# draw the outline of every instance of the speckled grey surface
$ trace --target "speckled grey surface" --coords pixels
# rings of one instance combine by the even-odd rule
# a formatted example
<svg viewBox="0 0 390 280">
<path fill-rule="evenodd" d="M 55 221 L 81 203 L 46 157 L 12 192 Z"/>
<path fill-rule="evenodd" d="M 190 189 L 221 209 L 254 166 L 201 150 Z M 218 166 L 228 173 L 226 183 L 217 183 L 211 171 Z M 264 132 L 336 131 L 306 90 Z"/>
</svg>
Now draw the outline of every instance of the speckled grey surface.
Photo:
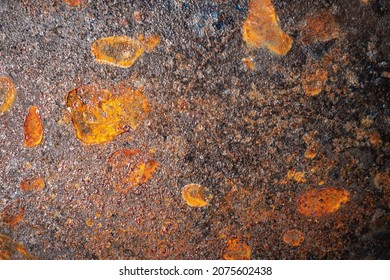
<svg viewBox="0 0 390 280">
<path fill-rule="evenodd" d="M 295 39 L 293 47 L 286 56 L 278 57 L 263 48 L 249 53 L 242 38 L 241 28 L 248 12 L 248 1 L 168 1 L 85 1 L 80 7 L 71 7 L 60 1 L 0 0 L 0 74 L 11 77 L 18 92 L 13 107 L 0 117 L 0 211 L 9 205 L 23 206 L 25 210 L 24 217 L 15 229 L 0 222 L 0 232 L 25 245 L 30 253 L 40 259 L 220 259 L 228 238 L 242 238 L 251 246 L 251 259 L 344 259 L 389 258 L 389 187 L 376 187 L 372 179 L 376 173 L 389 171 L 389 77 L 384 74 L 390 70 L 390 6 L 388 1 L 371 1 L 367 6 L 360 1 L 273 1 L 282 28 Z M 111 85 L 128 80 L 132 87 L 143 87 L 152 109 L 149 115 L 135 130 L 121 135 L 107 144 L 85 145 L 76 138 L 72 124 L 65 121 L 65 94 L 78 86 L 93 83 Z M 303 158 L 306 148 L 303 137 L 314 132 L 314 138 L 321 145 L 319 162 L 332 161 L 325 185 L 347 189 L 351 196 L 347 204 L 331 215 L 317 219 L 301 216 L 296 209 L 296 198 L 305 190 L 316 186 L 314 181 L 281 183 L 290 169 L 309 172 L 311 162 Z M 124 147 L 156 150 L 155 158 L 160 164 L 158 171 L 148 183 L 125 194 L 115 192 L 107 183 L 107 160 L 113 152 Z M 135 37 L 139 35 L 161 35 L 161 42 L 153 51 L 142 56 L 132 67 L 125 69 L 96 63 L 90 52 L 91 43 L 98 38 L 116 35 Z M 307 46 L 300 41 L 299 24 L 308 16 L 320 10 L 331 11 L 340 25 L 340 37 L 330 42 Z M 329 78 L 323 91 L 316 97 L 305 96 L 300 77 L 310 63 L 315 63 L 328 54 L 333 57 L 329 66 Z M 40 107 L 44 129 L 44 140 L 37 148 L 23 147 L 23 123 L 30 104 Z M 209 187 L 214 198 L 207 208 L 190 208 L 181 200 L 181 188 L 188 183 L 198 183 Z M 23 193 L 19 187 L 21 180 L 32 177 L 42 177 L 47 185 L 41 192 Z M 305 234 L 305 239 L 300 247 L 292 247 L 282 241 L 283 232 L 296 227 Z M 227 202 L 225 198 L 232 186 L 248 190 L 247 197 Z M 255 223 L 242 218 L 248 206 L 253 213 L 272 213 Z M 250 54 L 255 59 L 256 71 L 250 71 L 241 61 Z M 377 130 L 381 139 L 380 145 L 372 145 L 367 134 Z M 362 127 L 361 120 L 368 117 L 374 121 L 369 128 Z M 86 224 L 88 219 L 94 220 L 93 227 Z"/>
</svg>

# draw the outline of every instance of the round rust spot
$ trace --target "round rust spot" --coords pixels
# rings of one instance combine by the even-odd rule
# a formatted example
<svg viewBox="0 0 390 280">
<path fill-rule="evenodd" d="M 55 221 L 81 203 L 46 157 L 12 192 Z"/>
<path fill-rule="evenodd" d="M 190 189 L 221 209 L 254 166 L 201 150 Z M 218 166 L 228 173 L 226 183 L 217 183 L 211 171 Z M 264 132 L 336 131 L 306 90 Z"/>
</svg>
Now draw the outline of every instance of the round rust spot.
<svg viewBox="0 0 390 280">
<path fill-rule="evenodd" d="M 1 76 L 0 79 L 0 116 L 4 113 L 11 107 L 13 103 L 15 98 L 16 92 L 13 81 L 9 78 L 5 76 Z"/>
<path fill-rule="evenodd" d="M 304 235 L 301 231 L 296 229 L 292 229 L 285 232 L 283 236 L 283 241 L 288 244 L 295 247 L 301 245 L 304 239 Z"/>
<path fill-rule="evenodd" d="M 189 206 L 194 207 L 203 207 L 208 205 L 212 197 L 212 196 L 207 188 L 198 184 L 187 184 L 182 190 L 182 197 L 183 199 Z"/>
</svg>

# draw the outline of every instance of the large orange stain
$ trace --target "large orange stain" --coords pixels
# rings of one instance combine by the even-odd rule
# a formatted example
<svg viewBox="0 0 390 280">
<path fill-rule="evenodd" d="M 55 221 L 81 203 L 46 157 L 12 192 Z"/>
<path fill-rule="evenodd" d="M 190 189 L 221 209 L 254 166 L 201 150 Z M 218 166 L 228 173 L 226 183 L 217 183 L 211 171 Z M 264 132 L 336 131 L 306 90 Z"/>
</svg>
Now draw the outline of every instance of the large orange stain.
<svg viewBox="0 0 390 280">
<path fill-rule="evenodd" d="M 290 36 L 289 36 L 279 27 L 277 17 L 273 6 L 271 0 L 251 0 L 249 6 L 249 14 L 243 26 L 243 39 L 249 47 L 253 49 L 265 46 L 271 51 L 279 55 L 285 55 L 291 49 L 293 41 Z"/>
<path fill-rule="evenodd" d="M 128 131 L 131 127 L 134 131 L 138 124 L 146 115 L 149 111 L 149 107 L 148 102 L 144 94 L 139 90 L 134 90 L 124 87 L 119 87 L 115 95 L 110 90 L 104 89 L 96 85 L 85 85 L 77 88 L 68 93 L 66 97 L 66 105 L 69 112 L 78 138 L 86 144 L 98 144 L 110 141 L 114 139 L 123 132 Z"/>
<path fill-rule="evenodd" d="M 330 214 L 335 212 L 344 204 L 349 200 L 350 195 L 347 190 L 331 187 L 326 188 L 310 190 L 302 194 L 298 199 L 298 211 L 303 215 L 313 217 L 319 217 Z"/>
</svg>

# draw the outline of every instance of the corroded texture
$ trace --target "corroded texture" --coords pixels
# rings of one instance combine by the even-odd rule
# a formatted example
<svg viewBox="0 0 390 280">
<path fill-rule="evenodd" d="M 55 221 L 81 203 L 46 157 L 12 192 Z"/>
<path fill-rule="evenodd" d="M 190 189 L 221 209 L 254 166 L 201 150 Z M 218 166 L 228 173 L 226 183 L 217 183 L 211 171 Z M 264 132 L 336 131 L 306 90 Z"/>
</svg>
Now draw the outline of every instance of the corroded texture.
<svg viewBox="0 0 390 280">
<path fill-rule="evenodd" d="M 369 1 L 366 5 L 360 0 L 342 1 L 250 1 L 182 0 L 178 1 L 40 0 L 1 0 L 0 5 L 0 77 L 11 79 L 14 90 L 2 79 L 0 101 L 15 99 L 0 117 L 0 252 L 1 258 L 24 258 L 25 251 L 39 259 L 222 259 L 226 258 L 261 259 L 389 259 L 389 233 L 390 75 L 390 3 L 384 0 Z M 138 40 L 141 33 L 146 39 L 159 34 L 160 41 L 151 52 L 145 51 L 128 69 L 98 62 L 90 47 L 101 38 L 124 36 Z M 44 140 L 32 149 L 24 146 L 24 121 L 31 105 L 40 106 Z M 212 196 L 205 207 L 190 207 L 182 196 L 183 187 L 189 184 L 197 184 L 207 188 Z M 265 32 L 262 39 L 251 48 L 243 36 L 246 28 Z M 267 17 L 260 17 L 253 7 L 266 2 L 271 4 Z M 32 183 L 22 187 L 22 181 L 42 178 L 44 185 Z M 279 45 L 279 37 L 289 38 Z M 18 244 L 26 250 L 18 254 Z"/>
</svg>

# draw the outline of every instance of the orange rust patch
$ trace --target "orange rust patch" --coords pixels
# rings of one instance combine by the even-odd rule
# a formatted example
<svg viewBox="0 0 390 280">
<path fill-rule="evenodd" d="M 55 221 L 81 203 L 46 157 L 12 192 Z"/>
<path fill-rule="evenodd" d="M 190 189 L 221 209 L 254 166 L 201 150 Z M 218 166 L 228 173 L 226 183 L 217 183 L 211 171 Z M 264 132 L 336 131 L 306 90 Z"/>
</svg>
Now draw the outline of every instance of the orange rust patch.
<svg viewBox="0 0 390 280">
<path fill-rule="evenodd" d="M 35 178 L 31 179 L 28 179 L 23 181 L 20 185 L 21 189 L 24 191 L 33 191 L 33 190 L 37 191 L 41 190 L 45 187 L 45 183 L 43 179 L 39 178 Z"/>
<path fill-rule="evenodd" d="M 0 260 L 9 260 L 24 259 L 29 260 L 33 259 L 33 258 L 23 245 L 20 244 L 12 240 L 7 236 L 0 234 Z"/>
<path fill-rule="evenodd" d="M 144 37 L 141 34 L 138 39 L 130 38 L 126 36 L 117 36 L 102 38 L 96 41 L 92 44 L 91 51 L 97 61 L 101 63 L 108 64 L 124 68 L 130 67 L 145 51 L 148 52 L 152 51 L 160 41 L 160 37 L 156 36 Z"/>
<path fill-rule="evenodd" d="M 304 24 L 303 31 L 303 43 L 308 44 L 315 42 L 325 42 L 338 37 L 339 35 L 339 27 L 337 22 L 333 15 L 326 11 L 321 11 L 306 19 Z"/>
<path fill-rule="evenodd" d="M 26 117 L 24 124 L 24 145 L 27 147 L 34 147 L 38 145 L 42 142 L 43 136 L 43 129 L 42 122 L 40 114 L 38 107 L 34 106 L 30 106 L 29 111 Z"/>
<path fill-rule="evenodd" d="M 369 134 L 369 141 L 371 145 L 376 146 L 380 145 L 382 143 L 380 135 L 377 131 L 371 131 Z"/>
<path fill-rule="evenodd" d="M 78 138 L 86 144 L 98 144 L 110 141 L 114 139 L 120 134 L 126 131 L 131 127 L 134 131 L 138 124 L 145 116 L 149 111 L 148 101 L 145 96 L 141 91 L 128 88 L 120 87 L 116 95 L 113 95 L 111 91 L 99 88 L 97 85 L 91 85 L 87 86 L 82 86 L 68 93 L 66 97 L 66 105 L 69 112 Z"/>
<path fill-rule="evenodd" d="M 153 157 L 149 154 L 144 153 L 139 150 L 135 149 L 120 149 L 112 154 L 109 159 L 108 164 L 109 168 L 108 175 L 111 181 L 111 185 L 115 186 L 116 190 L 119 192 L 126 192 L 135 187 L 139 186 L 148 182 L 152 177 L 157 170 L 159 164 L 150 157 Z"/>
<path fill-rule="evenodd" d="M 9 78 L 5 76 L 0 76 L 0 116 L 4 113 L 13 105 L 16 94 L 16 89 L 15 89 L 13 81 Z"/>
<path fill-rule="evenodd" d="M 74 7 L 82 4 L 83 0 L 64 0 L 65 3 L 69 5 Z"/>
<path fill-rule="evenodd" d="M 256 68 L 252 58 L 250 57 L 246 57 L 242 59 L 242 61 L 247 68 L 252 71 L 254 71 Z"/>
<path fill-rule="evenodd" d="M 315 156 L 317 155 L 316 149 L 313 147 L 309 147 L 305 152 L 304 157 L 308 159 L 312 159 L 316 157 Z"/>
<path fill-rule="evenodd" d="M 305 175 L 305 173 L 300 171 L 290 170 L 289 170 L 287 174 L 287 178 L 290 180 L 295 180 L 297 182 L 302 183 L 306 182 Z"/>
<path fill-rule="evenodd" d="M 285 232 L 283 236 L 283 241 L 288 244 L 295 247 L 301 245 L 304 239 L 304 235 L 301 231 L 296 229 L 292 229 Z"/>
<path fill-rule="evenodd" d="M 1 213 L 0 217 L 3 222 L 11 227 L 15 228 L 20 222 L 23 218 L 24 214 L 24 207 L 19 207 L 19 203 L 11 203 L 11 204 L 5 207 Z"/>
<path fill-rule="evenodd" d="M 251 249 L 249 245 L 244 241 L 243 241 L 238 238 L 234 238 L 236 239 L 231 239 L 227 241 L 227 246 L 224 250 L 222 256 L 223 259 L 228 260 L 249 260 L 251 256 Z"/>
<path fill-rule="evenodd" d="M 198 184 L 187 184 L 182 190 L 182 197 L 183 199 L 189 206 L 194 207 L 202 207 L 207 206 L 212 198 L 212 196 L 209 192 L 208 188 L 205 187 Z"/>
<path fill-rule="evenodd" d="M 291 49 L 293 41 L 290 36 L 289 36 L 279 27 L 276 14 L 271 0 L 251 0 L 249 6 L 249 14 L 243 26 L 243 39 L 249 48 L 253 49 L 265 46 L 271 51 L 279 55 L 284 55 Z"/>
<path fill-rule="evenodd" d="M 298 211 L 303 215 L 313 217 L 318 217 L 326 215 L 335 212 L 339 209 L 342 204 L 346 203 L 349 199 L 349 194 L 347 190 L 330 187 L 328 188 L 316 190 L 316 189 L 308 191 L 300 196 L 298 199 Z"/>
<path fill-rule="evenodd" d="M 316 73 L 309 73 L 303 76 L 302 82 L 303 88 L 306 94 L 307 95 L 311 96 L 315 96 L 319 94 L 322 91 L 326 81 L 327 81 L 328 77 L 327 71 L 323 69 L 319 69 L 314 72 Z"/>
</svg>

